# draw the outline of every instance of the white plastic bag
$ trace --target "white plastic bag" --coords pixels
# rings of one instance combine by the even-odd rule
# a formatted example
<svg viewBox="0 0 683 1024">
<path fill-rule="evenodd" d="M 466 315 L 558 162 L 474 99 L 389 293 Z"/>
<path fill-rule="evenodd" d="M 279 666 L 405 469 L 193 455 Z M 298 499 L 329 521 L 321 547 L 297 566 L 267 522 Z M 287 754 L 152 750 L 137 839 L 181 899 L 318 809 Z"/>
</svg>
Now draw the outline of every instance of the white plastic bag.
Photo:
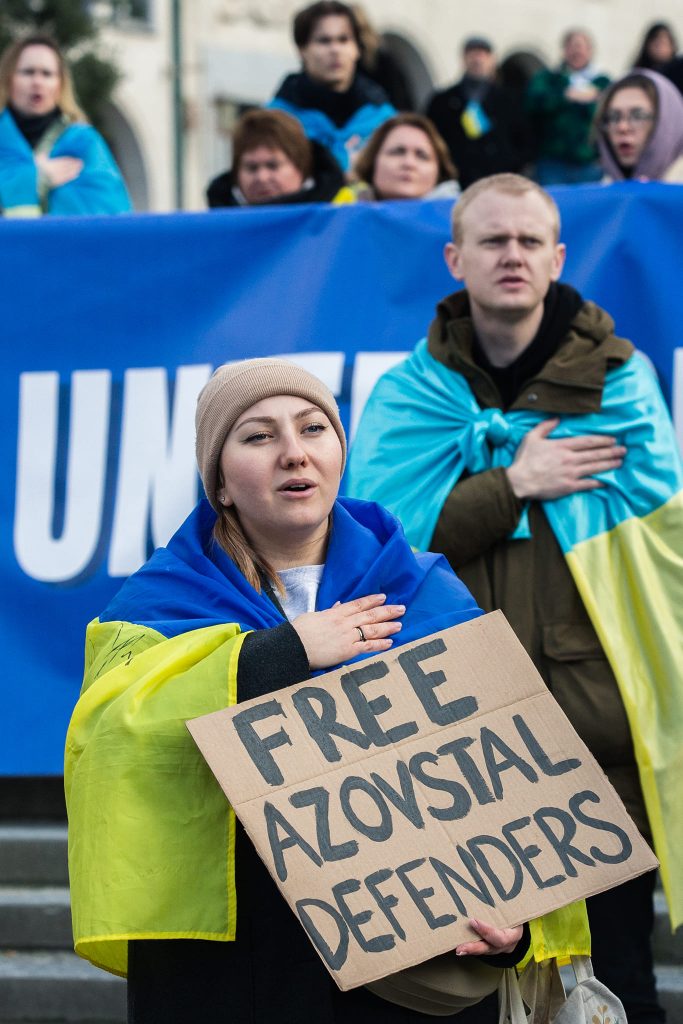
<svg viewBox="0 0 683 1024">
<path fill-rule="evenodd" d="M 626 1015 L 621 1001 L 603 984 L 594 975 L 590 956 L 572 956 L 571 963 L 576 979 L 576 984 L 567 997 L 559 972 L 556 959 L 540 963 L 530 962 L 519 977 L 514 969 L 506 970 L 499 986 L 499 1024 L 627 1024 Z"/>
</svg>

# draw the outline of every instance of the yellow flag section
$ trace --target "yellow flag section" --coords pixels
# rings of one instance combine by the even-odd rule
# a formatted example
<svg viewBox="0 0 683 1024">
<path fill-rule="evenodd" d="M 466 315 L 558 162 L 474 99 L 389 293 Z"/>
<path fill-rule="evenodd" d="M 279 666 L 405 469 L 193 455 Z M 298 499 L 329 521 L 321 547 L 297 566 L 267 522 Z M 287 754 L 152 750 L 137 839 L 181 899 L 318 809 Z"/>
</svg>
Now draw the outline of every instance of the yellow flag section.
<svg viewBox="0 0 683 1024">
<path fill-rule="evenodd" d="M 75 951 L 96 965 L 121 976 L 127 973 L 127 943 L 129 939 L 194 938 L 226 941 L 234 939 L 236 914 L 234 875 L 235 818 L 230 807 L 184 725 L 185 720 L 235 704 L 237 664 L 244 635 L 235 624 L 222 624 L 194 630 L 169 639 L 152 629 L 127 623 L 94 621 L 88 626 L 84 685 L 68 731 L 65 758 L 65 785 L 69 823 L 69 862 Z"/>
<path fill-rule="evenodd" d="M 683 492 L 679 492 L 647 516 L 630 518 L 608 531 L 577 544 L 565 555 L 574 579 L 616 677 L 629 720 L 640 777 L 673 928 L 683 923 L 683 684 Z"/>
<path fill-rule="evenodd" d="M 531 942 L 529 950 L 521 965 L 522 967 L 533 958 L 537 963 L 556 958 L 561 963 L 568 963 L 573 955 L 591 955 L 591 939 L 585 900 L 580 900 L 575 902 L 529 922 Z"/>
</svg>

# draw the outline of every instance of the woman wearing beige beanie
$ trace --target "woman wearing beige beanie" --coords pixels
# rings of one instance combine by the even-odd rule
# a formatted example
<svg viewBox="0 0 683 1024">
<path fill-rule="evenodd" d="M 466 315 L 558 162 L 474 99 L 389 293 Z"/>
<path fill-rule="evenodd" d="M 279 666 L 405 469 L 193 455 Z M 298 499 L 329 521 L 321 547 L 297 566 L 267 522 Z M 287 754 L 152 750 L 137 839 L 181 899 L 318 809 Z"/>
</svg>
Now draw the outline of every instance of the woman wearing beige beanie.
<svg viewBox="0 0 683 1024">
<path fill-rule="evenodd" d="M 129 1022 L 283 1024 L 310 1020 L 320 1024 L 425 1021 L 430 1018 L 382 1000 L 364 989 L 340 993 L 240 827 L 184 727 L 184 720 L 300 682 L 314 675 L 473 618 L 481 612 L 440 555 L 412 553 L 397 520 L 376 504 L 337 497 L 347 449 L 335 398 L 317 378 L 285 360 L 265 359 L 220 366 L 200 395 L 197 410 L 197 459 L 206 495 L 170 542 L 133 575 L 89 631 L 86 678 L 67 741 L 66 789 L 70 815 L 72 902 L 77 951 L 101 967 L 129 977 Z M 465 944 L 461 952 L 512 954 L 523 930 L 482 928 L 480 941 Z"/>
</svg>

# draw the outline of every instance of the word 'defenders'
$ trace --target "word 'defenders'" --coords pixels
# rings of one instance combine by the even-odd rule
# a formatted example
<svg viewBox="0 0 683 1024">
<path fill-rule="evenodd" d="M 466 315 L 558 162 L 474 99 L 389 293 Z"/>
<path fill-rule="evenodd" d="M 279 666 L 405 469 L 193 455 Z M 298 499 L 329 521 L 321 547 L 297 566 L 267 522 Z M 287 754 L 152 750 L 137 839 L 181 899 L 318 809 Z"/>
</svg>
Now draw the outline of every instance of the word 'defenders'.
<svg viewBox="0 0 683 1024">
<path fill-rule="evenodd" d="M 496 612 L 367 661 L 188 723 L 191 731 L 259 853 L 339 986 L 349 989 L 451 949 L 471 934 L 466 919 L 476 915 L 502 927 L 520 923 L 651 869 L 657 864 L 596 762 L 563 715 L 501 614 Z"/>
</svg>

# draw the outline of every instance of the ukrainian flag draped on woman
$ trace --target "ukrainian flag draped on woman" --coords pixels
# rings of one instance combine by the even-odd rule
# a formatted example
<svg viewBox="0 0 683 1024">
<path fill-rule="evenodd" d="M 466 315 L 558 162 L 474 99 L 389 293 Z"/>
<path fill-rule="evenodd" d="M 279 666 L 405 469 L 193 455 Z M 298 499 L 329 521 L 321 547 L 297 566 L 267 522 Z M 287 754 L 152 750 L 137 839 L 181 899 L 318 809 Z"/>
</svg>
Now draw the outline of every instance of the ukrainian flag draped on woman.
<svg viewBox="0 0 683 1024">
<path fill-rule="evenodd" d="M 158 549 L 147 564 L 132 577 L 87 631 L 83 688 L 68 730 L 65 759 L 65 785 L 69 818 L 69 863 L 76 951 L 102 968 L 126 975 L 128 939 L 160 938 L 235 939 L 237 899 L 234 874 L 235 816 L 185 726 L 185 721 L 237 703 L 239 654 L 248 631 L 281 626 L 285 618 L 265 592 L 258 593 L 211 537 L 216 516 L 207 500 L 201 502 L 165 548 Z M 385 592 L 389 601 L 407 605 L 399 642 L 406 643 L 482 614 L 470 594 L 439 555 L 413 555 L 396 518 L 376 505 L 342 498 L 334 504 L 330 539 L 317 605 L 325 608 L 375 592 Z"/>
</svg>

